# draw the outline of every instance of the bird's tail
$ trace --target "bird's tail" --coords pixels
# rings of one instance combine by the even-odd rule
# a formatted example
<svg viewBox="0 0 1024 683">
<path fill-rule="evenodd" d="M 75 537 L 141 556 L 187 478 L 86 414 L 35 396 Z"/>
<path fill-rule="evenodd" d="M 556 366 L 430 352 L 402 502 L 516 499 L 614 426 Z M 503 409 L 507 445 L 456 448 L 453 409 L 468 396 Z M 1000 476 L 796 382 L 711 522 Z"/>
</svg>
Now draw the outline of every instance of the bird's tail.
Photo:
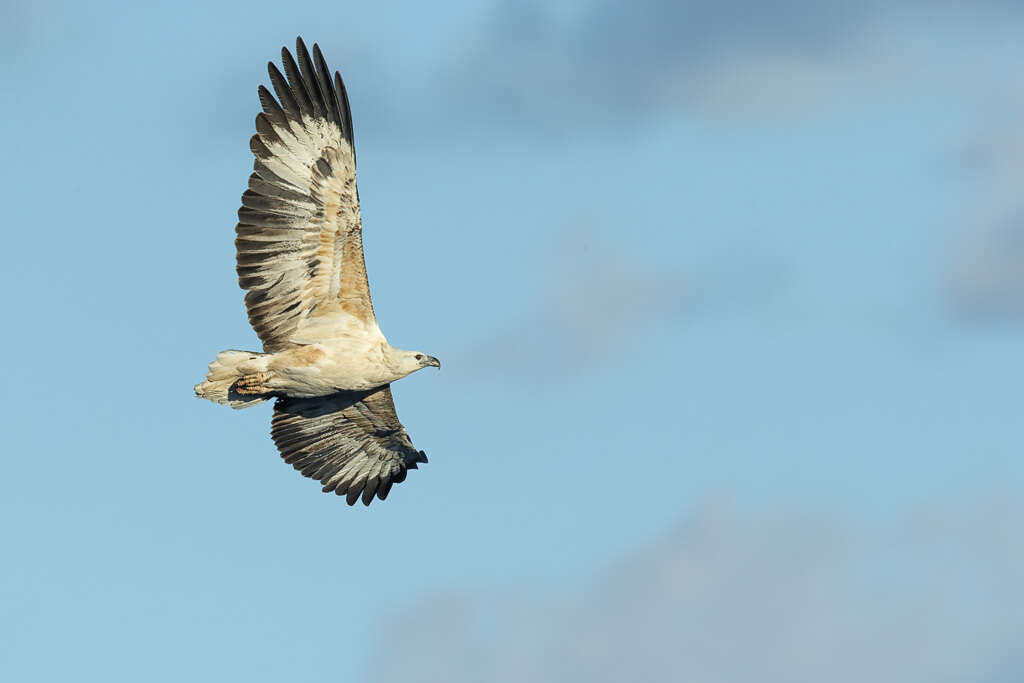
<svg viewBox="0 0 1024 683">
<path fill-rule="evenodd" d="M 196 396 L 237 409 L 253 406 L 270 398 L 269 389 L 261 385 L 267 379 L 267 368 L 268 354 L 247 351 L 227 350 L 219 353 L 214 361 L 210 363 L 206 379 L 194 387 Z"/>
</svg>

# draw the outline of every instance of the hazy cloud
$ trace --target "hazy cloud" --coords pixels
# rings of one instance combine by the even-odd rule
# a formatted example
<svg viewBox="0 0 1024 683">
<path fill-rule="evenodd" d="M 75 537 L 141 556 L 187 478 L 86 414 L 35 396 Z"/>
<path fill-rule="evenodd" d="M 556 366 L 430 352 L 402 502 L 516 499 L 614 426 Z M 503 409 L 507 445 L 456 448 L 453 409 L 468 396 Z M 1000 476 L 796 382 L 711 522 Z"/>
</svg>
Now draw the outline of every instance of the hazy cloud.
<svg viewBox="0 0 1024 683">
<path fill-rule="evenodd" d="M 714 500 L 691 517 L 677 532 L 625 558 L 613 569 L 579 579 L 571 586 L 547 589 L 528 585 L 504 590 L 482 586 L 435 593 L 382 623 L 379 652 L 366 676 L 370 682 L 460 681 L 698 681 L 863 682 L 1013 681 L 1023 675 L 1018 636 L 1024 629 L 1024 536 L 1019 505 L 1003 498 L 978 495 L 921 507 L 902 519 L 871 525 L 857 524 L 823 508 L 749 509 Z"/>
<path fill-rule="evenodd" d="M 1024 193 L 1024 129 L 1020 124 L 1024 108 L 1024 98 L 1011 96 L 998 114 L 984 117 L 978 133 L 958 157 L 969 196 L 955 221 L 956 226 L 948 252 L 948 262 L 944 272 L 947 301 L 953 313 L 961 320 L 973 323 L 987 323 L 1005 321 L 1024 322 Z"/>
<path fill-rule="evenodd" d="M 746 111 L 794 113 L 822 99 L 861 87 L 876 89 L 888 82 L 906 87 L 907 78 L 935 78 L 934 63 L 927 66 L 934 44 L 919 37 L 937 28 L 949 38 L 965 25 L 1020 12 L 1016 4 L 993 0 L 974 2 L 908 0 L 852 3 L 841 0 L 779 0 L 767 3 L 745 0 L 705 1 L 642 0 L 634 3 L 609 1 L 584 4 L 571 12 L 555 12 L 548 3 L 506 1 L 498 5 L 489 24 L 467 48 L 446 77 L 447 91 L 461 104 L 497 118 L 540 129 L 573 129 L 582 122 L 636 122 L 657 113 L 684 108 L 738 114 Z"/>
<path fill-rule="evenodd" d="M 1024 322 L 1024 214 L 1019 213 L 994 224 L 979 226 L 968 234 L 953 251 L 952 261 L 947 272 L 946 290 L 952 311 L 964 321 L 981 323 L 1007 321 Z"/>
<path fill-rule="evenodd" d="M 20 58 L 18 63 L 9 63 L 0 65 L 0 69 L 25 70 L 33 68 L 32 61 L 38 56 L 32 52 L 38 48 L 37 44 L 47 27 L 52 32 L 56 23 L 58 29 L 64 23 L 47 0 L 36 2 L 27 2 L 23 0 L 0 0 L 0 56 L 10 60 Z"/>
<path fill-rule="evenodd" d="M 786 265 L 771 259 L 737 255 L 734 262 L 712 260 L 704 270 L 688 270 L 658 263 L 602 229 L 599 224 L 584 218 L 553 232 L 551 244 L 527 270 L 537 275 L 526 287 L 535 293 L 526 306 L 483 336 L 473 339 L 461 355 L 461 371 L 476 381 L 493 381 L 493 372 L 508 373 L 508 367 L 492 362 L 495 357 L 514 358 L 516 376 L 528 375 L 531 386 L 562 382 L 635 363 L 633 353 L 637 347 L 648 348 L 676 335 L 679 328 L 707 316 L 739 310 L 769 324 L 780 315 L 793 314 L 795 284 Z"/>
<path fill-rule="evenodd" d="M 951 217 L 955 233 L 940 285 L 949 308 L 962 320 L 1020 319 L 1024 313 L 1024 280 L 1019 243 L 1024 210 L 1020 189 L 1024 180 L 1024 148 L 1019 123 L 1024 106 L 1007 76 L 1024 70 L 1024 4 L 1007 0 L 905 0 L 852 3 L 841 0 L 781 0 L 765 3 L 752 0 L 660 0 L 541 3 L 506 0 L 497 4 L 488 23 L 471 39 L 442 79 L 446 103 L 481 125 L 554 134 L 594 127 L 640 125 L 652 119 L 684 113 L 721 122 L 808 121 L 829 123 L 821 114 L 870 109 L 877 112 L 901 102 L 899 113 L 947 111 L 966 122 L 935 142 L 940 156 L 973 137 L 970 177 L 964 177 L 965 201 L 959 215 Z"/>
<path fill-rule="evenodd" d="M 681 272 L 656 267 L 638 254 L 613 241 L 587 220 L 569 226 L 553 237 L 550 249 L 543 252 L 531 271 L 537 273 L 537 280 L 530 287 L 538 293 L 525 309 L 506 320 L 505 325 L 474 341 L 463 357 L 463 366 L 476 375 L 495 371 L 494 357 L 518 358 L 517 372 L 531 372 L 531 381 L 560 382 L 584 372 L 592 373 L 595 364 L 603 367 L 616 364 L 616 355 L 632 344 L 642 343 L 662 325 L 678 324 L 684 320 L 699 296 L 700 283 Z"/>
</svg>

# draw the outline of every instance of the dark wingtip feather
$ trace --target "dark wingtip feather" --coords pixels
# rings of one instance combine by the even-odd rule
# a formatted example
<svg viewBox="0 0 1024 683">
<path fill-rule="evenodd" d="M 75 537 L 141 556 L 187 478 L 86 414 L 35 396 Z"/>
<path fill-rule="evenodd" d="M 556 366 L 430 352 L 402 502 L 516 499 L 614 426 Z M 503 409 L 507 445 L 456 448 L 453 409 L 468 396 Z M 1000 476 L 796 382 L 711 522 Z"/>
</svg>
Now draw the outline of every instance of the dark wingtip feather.
<svg viewBox="0 0 1024 683">
<path fill-rule="evenodd" d="M 344 134 L 344 122 L 336 92 L 332 85 L 329 69 L 318 44 L 314 43 L 313 50 L 313 58 L 316 69 L 316 74 L 330 119 L 337 124 Z"/>
<path fill-rule="evenodd" d="M 287 126 L 287 114 L 268 89 L 261 84 L 258 88 L 258 95 L 264 112 L 273 123 L 283 126 Z"/>
<path fill-rule="evenodd" d="M 418 456 L 416 462 L 423 463 L 428 463 L 428 460 L 426 455 L 424 451 L 420 450 L 422 451 L 419 451 Z"/>
<path fill-rule="evenodd" d="M 289 51 L 286 47 L 282 47 L 281 57 L 290 88 L 302 114 L 312 116 L 315 114 L 309 93 L 307 92 L 297 64 Z"/>
<path fill-rule="evenodd" d="M 361 492 L 361 488 L 354 486 L 348 490 L 346 501 L 349 506 L 353 506 L 359 500 Z"/>
<path fill-rule="evenodd" d="M 326 102 L 309 53 L 300 36 L 296 38 L 296 55 L 303 84 L 308 94 L 316 116 L 326 119 L 330 118 Z"/>
<path fill-rule="evenodd" d="M 301 109 L 284 76 L 273 62 L 268 62 L 268 73 L 273 87 L 282 107 L 293 120 L 301 120 Z"/>
<path fill-rule="evenodd" d="M 343 133 L 352 148 L 354 153 L 354 133 L 350 103 L 347 94 L 343 79 L 338 71 L 335 71 L 334 80 L 335 92 L 341 109 L 341 113 L 343 120 Z"/>
<path fill-rule="evenodd" d="M 382 501 L 386 499 L 389 493 L 394 482 L 392 478 L 388 477 L 383 481 L 378 488 L 377 493 L 377 497 Z"/>
<path fill-rule="evenodd" d="M 372 476 L 366 483 L 362 495 L 362 501 L 365 506 L 369 506 L 375 496 L 378 486 L 379 480 L 377 476 Z"/>
</svg>

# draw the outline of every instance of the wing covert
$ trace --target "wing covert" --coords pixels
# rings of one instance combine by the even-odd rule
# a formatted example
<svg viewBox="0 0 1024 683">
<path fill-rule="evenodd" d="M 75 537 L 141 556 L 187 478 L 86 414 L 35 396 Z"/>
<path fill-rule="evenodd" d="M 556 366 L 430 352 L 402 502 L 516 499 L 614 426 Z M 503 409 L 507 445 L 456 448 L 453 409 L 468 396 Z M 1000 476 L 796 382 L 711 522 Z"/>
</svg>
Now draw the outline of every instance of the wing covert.
<svg viewBox="0 0 1024 683">
<path fill-rule="evenodd" d="M 350 108 L 340 73 L 335 72 L 333 81 L 318 46 L 314 45 L 315 64 L 300 37 L 297 41 L 297 63 L 287 49 L 282 49 L 284 76 L 272 62 L 267 68 L 276 97 L 263 85 L 258 90 L 263 112 L 256 116 L 256 132 L 250 144 L 256 162 L 239 210 L 236 241 L 238 284 L 247 291 L 245 301 L 250 321 L 268 353 L 293 346 L 292 337 L 306 318 L 344 310 L 368 324 L 375 324 L 364 262 Z"/>
</svg>

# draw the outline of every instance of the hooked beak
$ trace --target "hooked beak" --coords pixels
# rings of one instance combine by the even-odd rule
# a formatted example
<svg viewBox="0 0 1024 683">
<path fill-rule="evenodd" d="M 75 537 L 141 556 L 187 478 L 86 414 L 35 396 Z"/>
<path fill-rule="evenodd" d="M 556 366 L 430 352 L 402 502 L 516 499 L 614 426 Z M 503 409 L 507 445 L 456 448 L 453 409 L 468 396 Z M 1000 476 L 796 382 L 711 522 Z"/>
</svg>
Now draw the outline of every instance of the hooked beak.
<svg viewBox="0 0 1024 683">
<path fill-rule="evenodd" d="M 435 357 L 428 357 L 426 360 L 426 366 L 432 366 L 436 367 L 440 370 L 441 365 L 439 360 Z"/>
</svg>

